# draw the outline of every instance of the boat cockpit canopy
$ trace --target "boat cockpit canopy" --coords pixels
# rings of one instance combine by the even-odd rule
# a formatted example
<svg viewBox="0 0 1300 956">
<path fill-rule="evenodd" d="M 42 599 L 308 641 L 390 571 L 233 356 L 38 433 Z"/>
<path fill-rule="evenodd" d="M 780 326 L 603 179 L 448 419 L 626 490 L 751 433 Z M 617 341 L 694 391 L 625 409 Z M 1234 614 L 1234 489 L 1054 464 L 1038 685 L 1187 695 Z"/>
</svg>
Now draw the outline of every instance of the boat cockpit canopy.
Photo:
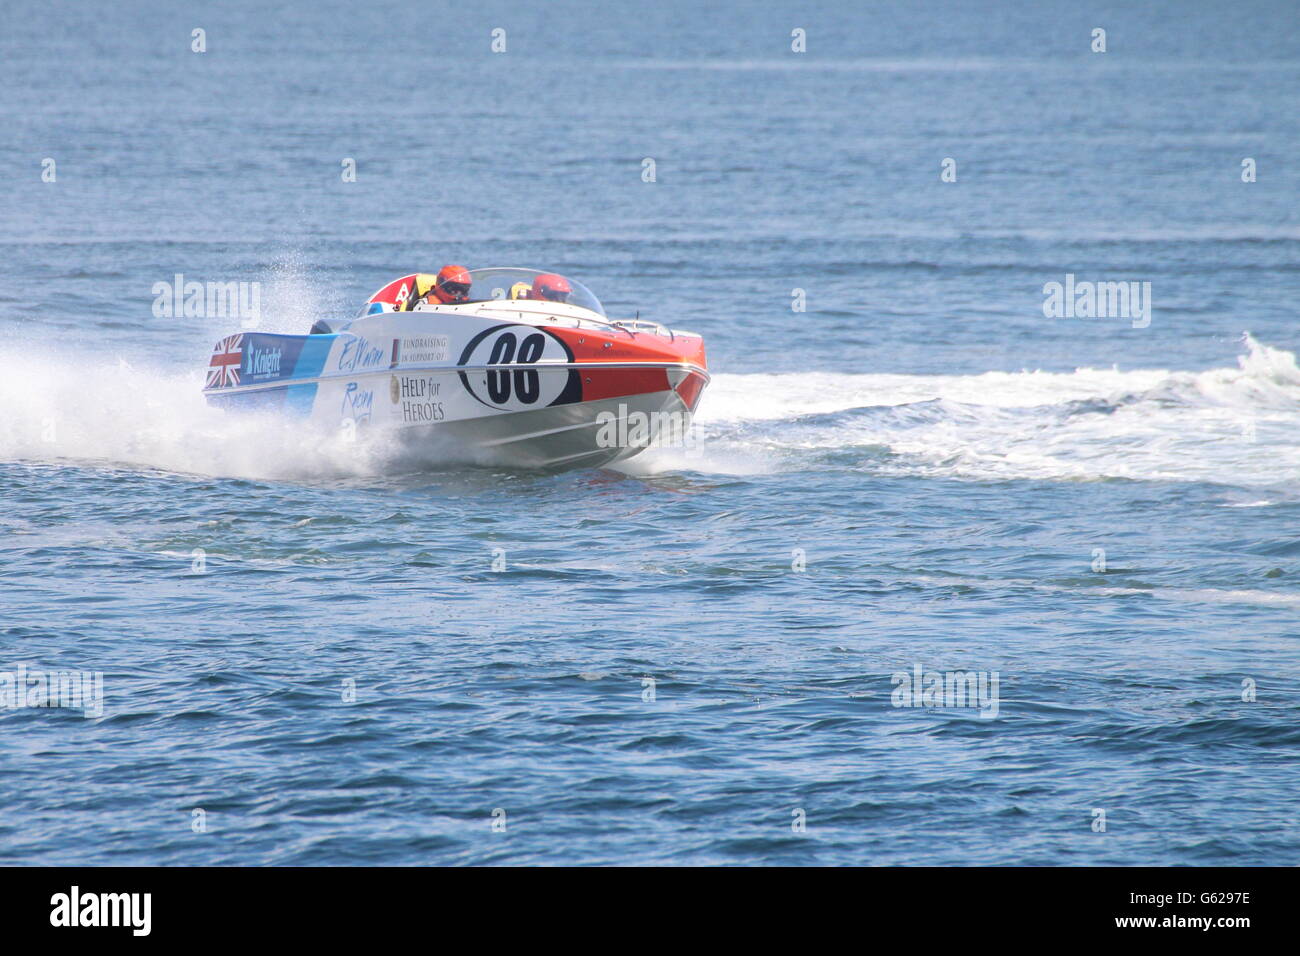
<svg viewBox="0 0 1300 956">
<path fill-rule="evenodd" d="M 468 270 L 472 281 L 469 301 L 474 302 L 495 299 L 527 299 L 561 301 L 590 310 L 603 317 L 606 313 L 599 300 L 587 287 L 577 280 L 556 273 L 517 268 L 484 268 Z"/>
</svg>

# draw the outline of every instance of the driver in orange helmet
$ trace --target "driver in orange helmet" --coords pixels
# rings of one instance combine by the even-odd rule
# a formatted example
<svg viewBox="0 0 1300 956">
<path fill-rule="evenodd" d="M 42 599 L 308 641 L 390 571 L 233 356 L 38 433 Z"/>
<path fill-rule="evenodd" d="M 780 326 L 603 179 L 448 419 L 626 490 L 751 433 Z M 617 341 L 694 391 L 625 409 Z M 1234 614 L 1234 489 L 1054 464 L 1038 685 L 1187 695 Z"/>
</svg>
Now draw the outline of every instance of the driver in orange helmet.
<svg viewBox="0 0 1300 956">
<path fill-rule="evenodd" d="M 415 278 L 415 288 L 412 295 L 406 301 L 404 310 L 409 311 L 420 302 L 448 304 L 468 302 L 472 281 L 470 274 L 462 265 L 446 265 L 436 275 L 418 274 Z"/>
<path fill-rule="evenodd" d="M 536 276 L 534 280 L 529 298 L 536 300 L 546 300 L 562 302 L 566 302 L 572 290 L 570 284 L 566 278 L 557 274 L 544 273 Z"/>
</svg>

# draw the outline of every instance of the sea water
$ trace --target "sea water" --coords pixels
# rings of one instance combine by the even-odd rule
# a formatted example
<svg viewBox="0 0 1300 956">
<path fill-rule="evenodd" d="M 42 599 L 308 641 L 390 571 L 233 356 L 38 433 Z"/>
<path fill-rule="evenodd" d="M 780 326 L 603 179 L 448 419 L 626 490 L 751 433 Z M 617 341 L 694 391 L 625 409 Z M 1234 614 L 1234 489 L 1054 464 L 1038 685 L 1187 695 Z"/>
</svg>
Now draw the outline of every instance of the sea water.
<svg viewBox="0 0 1300 956">
<path fill-rule="evenodd" d="M 192 12 L 164 2 L 61 8 L 10 3 L 0 55 L 0 861 L 9 863 L 364 864 L 476 863 L 1299 864 L 1300 643 L 1300 203 L 1300 35 L 1289 3 L 1195 4 L 1159 11 L 1073 3 L 576 4 L 450 6 L 233 3 Z M 315 319 L 346 316 L 393 276 L 448 264 L 549 268 L 581 279 L 617 317 L 638 315 L 705 335 L 713 375 L 690 440 L 609 469 L 540 474 L 402 459 L 380 444 L 210 409 L 199 394 L 212 344 L 253 322 L 262 330 L 305 332 Z M 162 307 L 178 273 L 185 282 L 257 284 L 257 316 Z M 1095 283 L 1093 306 L 1053 309 L 1053 284 Z M 1104 303 L 1109 283 L 1147 289 L 1136 317 Z"/>
</svg>

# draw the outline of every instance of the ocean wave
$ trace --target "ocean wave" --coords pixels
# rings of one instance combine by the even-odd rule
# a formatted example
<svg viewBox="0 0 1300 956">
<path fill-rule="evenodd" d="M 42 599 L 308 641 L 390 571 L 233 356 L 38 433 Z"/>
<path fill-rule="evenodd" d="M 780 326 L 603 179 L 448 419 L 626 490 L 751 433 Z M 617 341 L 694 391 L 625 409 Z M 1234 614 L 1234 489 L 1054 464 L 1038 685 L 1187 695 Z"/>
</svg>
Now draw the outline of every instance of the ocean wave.
<svg viewBox="0 0 1300 956">
<path fill-rule="evenodd" d="M 1068 373 L 1029 371 L 956 376 L 830 373 L 717 375 L 700 409 L 698 442 L 691 449 L 660 449 L 629 465 L 645 471 L 680 469 L 733 473 L 810 468 L 847 449 L 886 449 L 888 455 L 864 454 L 862 467 L 878 472 L 970 479 L 1076 481 L 1116 479 L 1207 482 L 1249 486 L 1289 486 L 1300 478 L 1300 371 L 1293 353 L 1260 343 L 1247 334 L 1236 366 L 1189 373 L 1164 369 L 1081 369 Z M 767 463 L 759 469 L 748 458 Z"/>
<path fill-rule="evenodd" d="M 633 474 L 673 471 L 751 474 L 822 467 L 857 468 L 888 474 L 972 479 L 1201 481 L 1247 486 L 1287 486 L 1300 479 L 1300 373 L 1294 354 L 1246 337 L 1237 366 L 1190 372 L 1158 369 L 994 372 L 954 376 L 824 373 L 717 375 L 701 405 L 695 441 L 685 448 L 655 449 L 622 467 Z M 370 436 L 315 430 L 274 417 L 230 416 L 204 402 L 200 368 L 181 373 L 137 366 L 122 357 L 0 351 L 0 458 L 12 461 L 125 465 L 188 474 L 273 480 L 324 477 L 371 477 L 430 467 L 381 434 Z M 445 466 L 449 450 L 442 449 L 437 464 Z"/>
</svg>

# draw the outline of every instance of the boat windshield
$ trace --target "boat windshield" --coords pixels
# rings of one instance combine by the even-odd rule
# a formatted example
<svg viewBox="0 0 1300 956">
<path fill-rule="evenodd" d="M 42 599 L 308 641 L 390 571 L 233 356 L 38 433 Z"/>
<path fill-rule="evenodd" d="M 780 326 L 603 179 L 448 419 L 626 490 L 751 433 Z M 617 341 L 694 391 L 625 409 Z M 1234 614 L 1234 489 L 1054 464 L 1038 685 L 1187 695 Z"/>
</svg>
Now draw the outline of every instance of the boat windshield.
<svg viewBox="0 0 1300 956">
<path fill-rule="evenodd" d="M 564 301 L 592 311 L 604 318 L 605 312 L 600 302 L 590 290 L 577 280 L 556 273 L 516 268 L 485 268 L 469 270 L 473 282 L 470 301 L 483 301 L 491 299 L 522 299 Z"/>
</svg>

